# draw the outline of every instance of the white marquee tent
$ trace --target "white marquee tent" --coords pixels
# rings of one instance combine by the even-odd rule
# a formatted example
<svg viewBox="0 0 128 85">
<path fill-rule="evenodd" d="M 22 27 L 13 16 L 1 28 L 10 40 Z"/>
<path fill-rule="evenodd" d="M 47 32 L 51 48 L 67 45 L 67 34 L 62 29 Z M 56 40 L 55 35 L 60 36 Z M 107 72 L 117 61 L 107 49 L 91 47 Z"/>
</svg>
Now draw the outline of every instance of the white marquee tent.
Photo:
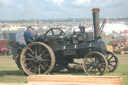
<svg viewBox="0 0 128 85">
<path fill-rule="evenodd" d="M 106 34 L 110 34 L 114 32 L 112 31 L 119 33 L 123 31 L 128 30 L 128 26 L 123 24 L 112 24 L 106 23 L 104 27 L 104 30 L 103 30 Z M 94 30 L 92 29 L 94 28 L 90 27 L 86 29 L 85 28 L 86 32 L 92 32 Z"/>
<path fill-rule="evenodd" d="M 106 24 L 104 28 L 104 32 L 107 34 L 109 34 L 113 33 L 113 31 L 117 33 L 119 33 L 123 31 L 128 30 L 128 26 L 123 24 Z"/>
</svg>

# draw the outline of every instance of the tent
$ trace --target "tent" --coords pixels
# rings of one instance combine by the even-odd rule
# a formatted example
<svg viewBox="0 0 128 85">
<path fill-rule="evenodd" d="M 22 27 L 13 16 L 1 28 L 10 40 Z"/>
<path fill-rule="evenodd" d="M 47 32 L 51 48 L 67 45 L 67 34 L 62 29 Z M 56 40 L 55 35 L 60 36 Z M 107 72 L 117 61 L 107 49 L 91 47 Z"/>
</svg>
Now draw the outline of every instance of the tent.
<svg viewBox="0 0 128 85">
<path fill-rule="evenodd" d="M 105 24 L 104 31 L 106 34 L 110 34 L 114 32 L 119 33 L 122 31 L 128 30 L 128 26 L 123 24 Z"/>
<path fill-rule="evenodd" d="M 123 31 L 128 30 L 128 26 L 123 24 L 112 24 L 106 23 L 104 27 L 104 30 L 103 30 L 108 36 L 108 34 L 112 34 L 114 32 L 119 33 Z M 86 28 L 85 31 L 88 32 L 93 32 L 93 27 L 88 27 L 90 28 Z"/>
</svg>

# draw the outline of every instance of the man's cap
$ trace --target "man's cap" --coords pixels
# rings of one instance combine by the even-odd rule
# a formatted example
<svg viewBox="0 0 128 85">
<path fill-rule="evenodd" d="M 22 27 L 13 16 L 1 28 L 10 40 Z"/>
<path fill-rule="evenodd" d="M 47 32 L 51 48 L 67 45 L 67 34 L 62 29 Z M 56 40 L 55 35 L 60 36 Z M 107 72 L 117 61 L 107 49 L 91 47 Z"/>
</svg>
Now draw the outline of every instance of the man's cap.
<svg viewBox="0 0 128 85">
<path fill-rule="evenodd" d="M 28 26 L 28 30 L 30 28 L 33 30 L 32 26 Z"/>
</svg>

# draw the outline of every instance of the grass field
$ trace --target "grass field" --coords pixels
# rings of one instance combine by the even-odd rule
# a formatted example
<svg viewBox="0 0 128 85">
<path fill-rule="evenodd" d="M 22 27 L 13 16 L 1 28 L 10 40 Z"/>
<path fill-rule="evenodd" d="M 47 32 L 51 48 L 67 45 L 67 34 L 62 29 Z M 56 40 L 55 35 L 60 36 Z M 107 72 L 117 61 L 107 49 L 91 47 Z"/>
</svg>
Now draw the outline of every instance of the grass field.
<svg viewBox="0 0 128 85">
<path fill-rule="evenodd" d="M 0 56 L 0 73 L 3 73 L 7 75 L 0 77 L 0 83 L 6 83 L 4 82 L 9 83 L 22 83 L 26 82 L 27 76 L 23 76 L 21 72 L 18 68 L 13 59 L 12 60 L 12 56 Z M 117 55 L 119 59 L 119 66 L 117 70 L 115 72 L 111 73 L 107 73 L 103 76 L 119 76 L 123 78 L 122 83 L 122 85 L 128 85 L 128 55 Z M 68 74 L 75 75 L 86 75 L 86 74 L 82 72 L 83 73 L 71 73 L 61 72 L 56 74 L 65 74 L 70 75 Z"/>
</svg>

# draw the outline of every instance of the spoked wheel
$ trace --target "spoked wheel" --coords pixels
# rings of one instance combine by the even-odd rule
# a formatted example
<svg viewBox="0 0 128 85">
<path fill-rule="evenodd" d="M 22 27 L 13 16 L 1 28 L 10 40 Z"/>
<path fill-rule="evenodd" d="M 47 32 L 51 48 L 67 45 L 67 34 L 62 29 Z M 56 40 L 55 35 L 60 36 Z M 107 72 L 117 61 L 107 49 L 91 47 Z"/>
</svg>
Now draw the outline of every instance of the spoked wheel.
<svg viewBox="0 0 128 85">
<path fill-rule="evenodd" d="M 83 68 L 86 74 L 89 75 L 102 75 L 107 71 L 108 65 L 107 61 L 103 54 L 102 54 L 98 52 L 92 52 L 88 53 L 87 55 L 85 55 L 83 63 Z"/>
<path fill-rule="evenodd" d="M 34 75 L 39 74 L 37 75 L 43 74 L 47 74 L 52 71 L 53 67 L 54 69 L 55 62 L 55 58 L 54 54 L 52 50 L 49 46 L 44 43 L 38 42 L 35 42 L 28 44 L 23 50 L 21 54 L 21 58 L 20 56 L 21 60 L 20 58 L 21 65 L 23 69 L 27 75 Z"/>
<path fill-rule="evenodd" d="M 107 58 L 108 64 L 108 72 L 114 72 L 117 68 L 119 63 L 118 59 L 115 55 L 115 54 L 109 51 L 107 51 L 106 60 Z"/>
</svg>

